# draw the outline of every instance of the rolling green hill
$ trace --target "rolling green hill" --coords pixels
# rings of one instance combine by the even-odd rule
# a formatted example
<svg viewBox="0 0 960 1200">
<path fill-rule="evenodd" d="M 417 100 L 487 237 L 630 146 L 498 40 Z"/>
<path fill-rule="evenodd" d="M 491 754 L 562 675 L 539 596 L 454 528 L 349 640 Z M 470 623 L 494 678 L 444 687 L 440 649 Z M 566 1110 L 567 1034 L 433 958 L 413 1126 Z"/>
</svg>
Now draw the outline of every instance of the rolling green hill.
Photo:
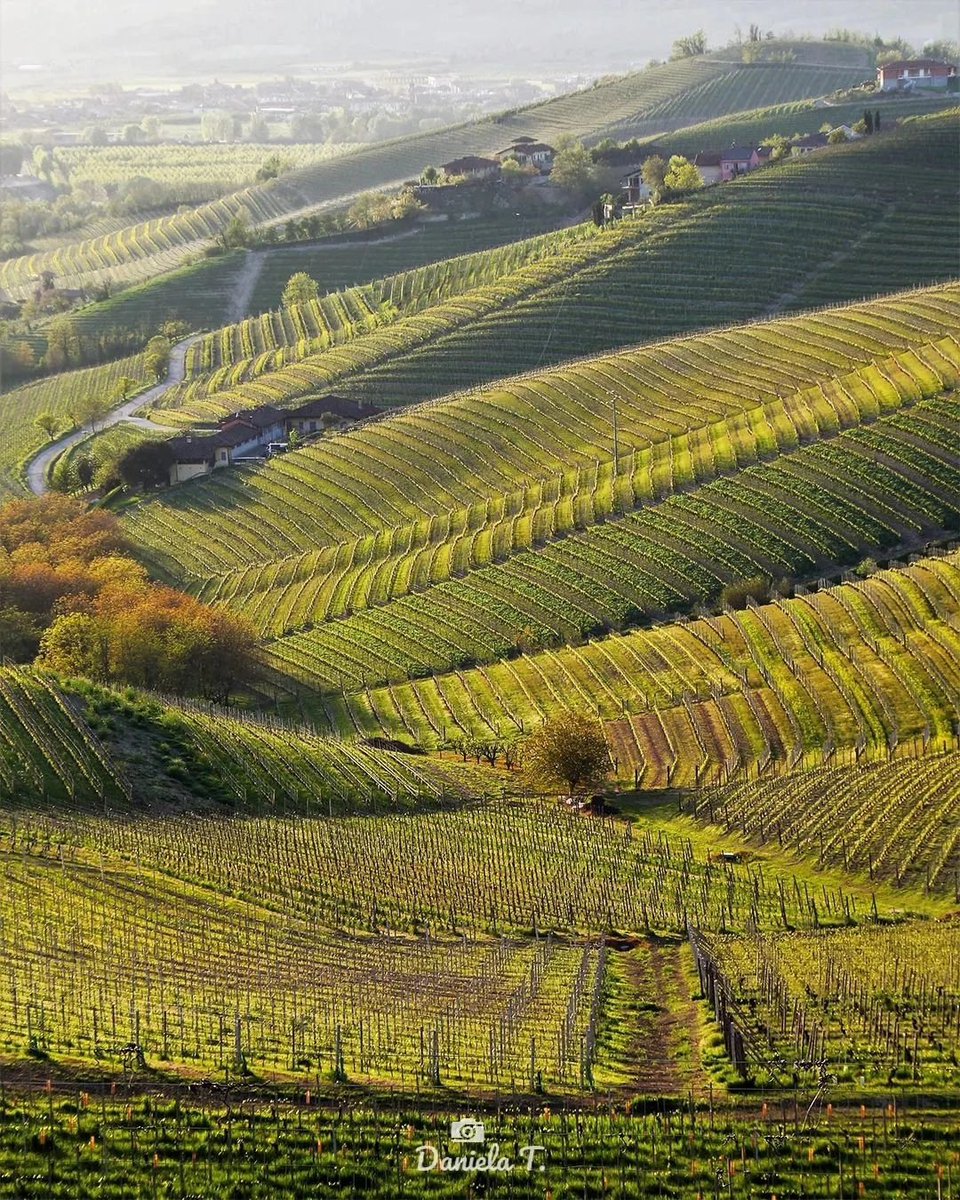
<svg viewBox="0 0 960 1200">
<path fill-rule="evenodd" d="M 0 288 L 12 295 L 21 294 L 40 270 L 51 270 L 69 285 L 92 281 L 105 271 L 126 282 L 147 278 L 172 268 L 211 239 L 241 210 L 246 210 L 256 224 L 277 220 L 303 209 L 341 202 L 361 191 L 386 187 L 418 175 L 424 166 L 465 154 L 495 152 L 517 134 L 552 140 L 564 133 L 595 140 L 611 134 L 644 134 L 762 105 L 814 96 L 860 82 L 868 72 L 861 64 L 771 63 L 747 64 L 706 57 L 669 63 L 526 109 L 465 125 L 369 147 L 285 175 L 279 180 L 242 190 L 183 214 L 160 219 L 43 255 L 27 256 L 0 264 Z"/>
<path fill-rule="evenodd" d="M 921 396 L 920 380 L 911 382 L 907 369 L 917 372 L 931 396 L 956 376 L 951 338 L 960 297 L 955 285 L 858 306 L 683 339 L 578 364 L 396 414 L 270 462 L 257 471 L 227 472 L 136 506 L 125 519 L 129 534 L 156 567 L 199 584 L 203 579 L 277 560 L 297 582 L 297 555 L 343 545 L 349 561 L 372 562 L 447 541 L 461 533 L 492 528 L 520 513 L 557 512 L 550 519 L 536 518 L 537 538 L 584 527 L 614 510 L 612 405 L 616 402 L 622 470 L 616 488 L 621 511 L 670 494 L 674 482 L 686 487 L 774 453 L 782 436 L 789 451 L 818 436 L 859 424 L 869 407 L 895 410 L 906 396 Z M 894 384 L 870 365 L 907 349 L 942 341 L 927 367 L 907 356 Z M 795 408 L 803 437 L 789 421 L 780 435 L 754 431 L 753 420 L 787 404 Z M 457 551 L 457 564 L 481 565 L 495 555 L 489 531 L 486 552 Z M 842 376 L 859 368 L 873 378 L 854 382 L 858 403 L 846 398 Z M 333 562 L 304 560 L 299 578 L 323 575 Z M 694 442 L 711 446 L 714 426 L 727 437 L 727 450 L 696 450 Z M 496 540 L 498 557 L 514 546 L 514 536 Z M 517 550 L 531 543 L 530 531 L 516 537 Z M 801 417 L 802 407 L 812 404 L 819 418 Z M 735 454 L 730 437 L 748 444 Z M 269 572 L 258 586 L 275 586 Z M 683 459 L 673 457 L 684 437 Z"/>
<path fill-rule="evenodd" d="M 776 165 L 617 225 L 599 238 L 571 244 L 571 233 L 554 235 L 558 250 L 478 288 L 470 286 L 476 268 L 467 260 L 460 278 L 461 294 L 450 294 L 441 304 L 350 341 L 349 346 L 312 354 L 310 341 L 294 347 L 296 329 L 287 333 L 291 355 L 303 360 L 239 386 L 230 386 L 230 372 L 196 380 L 165 395 L 162 421 L 200 421 L 267 401 L 282 403 L 329 388 L 382 405 L 411 403 L 579 355 L 809 305 L 837 302 L 956 277 L 960 260 L 960 228 L 955 218 L 960 157 L 955 116 L 920 120 L 892 133 L 824 150 L 803 160 Z M 393 297 L 389 284 L 364 292 L 371 304 Z M 255 367 L 240 362 L 239 377 Z M 509 266 L 509 250 L 499 260 Z"/>
<path fill-rule="evenodd" d="M 77 682 L 66 687 L 52 677 L 22 669 L 0 668 L 0 794 L 5 808 L 83 811 L 168 811 L 339 812 L 465 799 L 471 774 L 428 759 L 323 739 L 312 731 L 186 704 L 161 703 L 128 690 L 124 695 Z"/>
<path fill-rule="evenodd" d="M 690 787 L 732 778 L 738 786 L 690 800 L 685 809 L 765 837 L 775 836 L 777 813 L 785 840 L 796 840 L 799 825 L 832 830 L 828 856 L 835 862 L 846 822 L 803 808 L 785 814 L 776 799 L 790 794 L 791 785 L 770 778 L 799 768 L 847 768 L 848 774 L 796 775 L 797 794 L 803 796 L 806 778 L 836 785 L 836 804 L 854 816 L 870 797 L 852 785 L 852 769 L 894 757 L 911 760 L 958 750 L 955 719 L 960 675 L 960 558 L 955 551 L 856 581 L 714 617 L 671 623 L 558 650 L 514 655 L 496 663 L 385 687 L 371 687 L 311 705 L 315 712 L 325 711 L 331 727 L 354 735 L 391 734 L 436 747 L 462 738 L 499 741 L 529 731 L 550 715 L 568 709 L 602 718 L 620 781 L 643 788 Z M 955 789 L 948 785 L 954 758 L 938 759 L 905 793 L 902 816 L 917 809 L 922 779 L 943 778 L 944 788 L 930 797 L 929 815 L 940 836 L 918 824 L 909 834 L 891 807 L 888 821 L 870 834 L 889 847 L 876 869 L 899 879 L 904 869 L 894 869 L 898 838 L 903 861 L 929 862 L 942 889 L 953 889 L 957 864 Z M 851 828 L 849 856 L 865 869 L 868 843 L 854 842 Z M 818 849 L 804 833 L 803 850 Z"/>
</svg>

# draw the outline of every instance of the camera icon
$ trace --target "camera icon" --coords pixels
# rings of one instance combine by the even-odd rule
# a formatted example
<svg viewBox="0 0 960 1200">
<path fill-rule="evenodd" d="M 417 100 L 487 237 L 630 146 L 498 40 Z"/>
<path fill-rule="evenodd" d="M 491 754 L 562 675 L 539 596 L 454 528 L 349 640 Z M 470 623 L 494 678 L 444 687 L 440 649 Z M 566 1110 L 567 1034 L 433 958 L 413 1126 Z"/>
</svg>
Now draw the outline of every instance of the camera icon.
<svg viewBox="0 0 960 1200">
<path fill-rule="evenodd" d="M 485 1132 L 483 1123 L 473 1118 L 452 1121 L 450 1127 L 450 1134 L 451 1140 L 463 1143 L 482 1144 L 485 1140 Z"/>
</svg>

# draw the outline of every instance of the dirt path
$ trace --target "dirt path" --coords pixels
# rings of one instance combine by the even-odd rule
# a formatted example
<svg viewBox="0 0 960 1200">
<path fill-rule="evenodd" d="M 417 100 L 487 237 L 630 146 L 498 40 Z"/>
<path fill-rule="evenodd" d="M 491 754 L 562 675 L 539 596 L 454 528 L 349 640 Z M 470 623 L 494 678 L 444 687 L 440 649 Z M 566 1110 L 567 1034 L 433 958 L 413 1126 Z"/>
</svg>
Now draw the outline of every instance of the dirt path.
<svg viewBox="0 0 960 1200">
<path fill-rule="evenodd" d="M 168 373 L 165 379 L 131 399 L 124 401 L 98 421 L 98 432 L 124 422 L 149 431 L 178 432 L 175 427 L 164 426 L 133 415 L 144 406 L 153 403 L 169 389 L 183 380 L 185 373 L 185 363 L 187 352 L 192 344 L 202 335 L 193 335 L 174 346 L 171 351 Z M 47 475 L 55 460 L 68 449 L 82 441 L 94 432 L 93 427 L 83 427 L 61 438 L 45 447 L 29 462 L 26 472 L 27 485 L 34 495 L 44 495 L 49 489 Z"/>
<path fill-rule="evenodd" d="M 697 1011 L 682 965 L 683 944 L 644 942 L 624 955 L 622 964 L 625 978 L 632 995 L 627 1005 L 627 1018 L 631 1024 L 623 1065 L 633 1074 L 631 1088 L 643 1094 L 667 1096 L 699 1091 L 704 1079 L 699 1054 L 700 1027 Z"/>
<path fill-rule="evenodd" d="M 230 324 L 244 320 L 248 315 L 255 288 L 263 268 L 264 260 L 262 252 L 248 250 L 243 265 L 234 285 L 234 291 L 225 323 Z"/>
<path fill-rule="evenodd" d="M 796 281 L 790 289 L 783 293 L 766 308 L 763 315 L 766 318 L 776 317 L 789 305 L 793 303 L 806 289 L 840 264 L 854 256 L 865 242 L 876 234 L 877 230 L 891 220 L 897 209 L 896 203 L 890 202 L 875 223 L 869 223 L 862 233 L 845 247 L 840 248 L 801 279 Z"/>
</svg>

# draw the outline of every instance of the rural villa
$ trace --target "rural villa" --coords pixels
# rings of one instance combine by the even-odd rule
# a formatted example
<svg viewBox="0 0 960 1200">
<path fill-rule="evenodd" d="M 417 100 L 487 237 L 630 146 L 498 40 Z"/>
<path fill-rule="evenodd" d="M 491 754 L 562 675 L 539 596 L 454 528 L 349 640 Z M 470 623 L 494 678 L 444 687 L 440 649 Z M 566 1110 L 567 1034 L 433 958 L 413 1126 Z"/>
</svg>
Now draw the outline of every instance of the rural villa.
<svg viewBox="0 0 960 1200">
<path fill-rule="evenodd" d="M 232 414 L 223 420 L 217 430 L 206 433 L 189 434 L 173 438 L 167 443 L 173 454 L 169 477 L 171 487 L 247 459 L 262 459 L 272 443 L 285 443 L 292 433 L 303 439 L 314 437 L 336 421 L 352 422 L 372 415 L 377 411 L 374 407 L 333 395 L 312 398 L 292 410 L 282 410 L 270 405 Z"/>
<path fill-rule="evenodd" d="M 915 60 L 901 60 L 883 64 L 877 67 L 877 85 L 881 91 L 910 90 L 918 87 L 958 90 L 957 65 L 930 59 L 917 59 Z"/>
</svg>

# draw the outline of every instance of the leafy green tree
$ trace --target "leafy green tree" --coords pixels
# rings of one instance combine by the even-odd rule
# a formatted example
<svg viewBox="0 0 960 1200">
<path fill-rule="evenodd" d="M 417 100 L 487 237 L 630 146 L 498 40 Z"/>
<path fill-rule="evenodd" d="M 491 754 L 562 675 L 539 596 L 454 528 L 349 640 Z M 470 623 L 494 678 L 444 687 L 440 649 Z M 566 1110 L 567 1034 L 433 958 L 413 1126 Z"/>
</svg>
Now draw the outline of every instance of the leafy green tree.
<svg viewBox="0 0 960 1200">
<path fill-rule="evenodd" d="M 252 231 L 248 214 L 244 210 L 232 218 L 219 236 L 218 240 L 223 249 L 234 249 L 248 247 L 252 240 Z"/>
<path fill-rule="evenodd" d="M 437 183 L 439 179 L 440 173 L 437 167 L 429 165 L 423 169 L 421 176 L 421 182 L 426 185 L 433 185 Z"/>
<path fill-rule="evenodd" d="M 674 60 L 702 55 L 706 52 L 707 44 L 705 31 L 701 29 L 690 35 L 677 39 L 673 44 L 670 58 Z"/>
<path fill-rule="evenodd" d="M 47 411 L 42 413 L 37 416 L 34 423 L 37 428 L 45 435 L 48 440 L 52 440 L 60 425 L 60 419 L 55 415 Z"/>
<path fill-rule="evenodd" d="M 668 168 L 664 178 L 664 184 L 669 191 L 676 193 L 684 193 L 697 190 L 703 187 L 703 181 L 699 171 L 688 159 L 682 156 L 676 155 L 669 160 Z"/>
<path fill-rule="evenodd" d="M 110 410 L 112 403 L 108 398 L 92 393 L 85 393 L 78 397 L 72 404 L 70 414 L 76 424 L 81 428 L 89 426 L 94 431 L 97 424 Z"/>
<path fill-rule="evenodd" d="M 130 123 L 124 126 L 122 133 L 122 139 L 125 144 L 138 144 L 143 142 L 147 138 L 141 126 L 133 123 Z"/>
<path fill-rule="evenodd" d="M 609 773 L 612 765 L 602 725 L 598 720 L 573 711 L 568 711 L 549 719 L 531 734 L 523 745 L 522 760 L 524 774 L 534 783 L 546 789 L 565 788 L 568 795 L 600 785 Z"/>
<path fill-rule="evenodd" d="M 779 161 L 790 153 L 790 142 L 784 135 L 777 134 L 764 139 L 760 145 L 769 147 L 771 151 L 771 161 Z"/>
<path fill-rule="evenodd" d="M 114 391 L 114 397 L 122 401 L 127 399 L 128 396 L 137 385 L 137 381 L 128 376 L 121 376 L 116 383 Z"/>
<path fill-rule="evenodd" d="M 171 347 L 168 339 L 162 335 L 155 335 L 148 343 L 144 353 L 144 368 L 159 381 L 165 376 L 169 366 L 169 360 Z"/>
<path fill-rule="evenodd" d="M 168 442 L 147 438 L 127 448 L 118 458 L 115 465 L 117 473 L 126 486 L 133 488 L 150 488 L 164 485 L 169 482 L 169 472 L 174 460 L 173 452 Z"/>
<path fill-rule="evenodd" d="M 161 124 L 158 117 L 152 115 L 144 118 L 141 125 L 144 134 L 150 142 L 159 142 L 161 135 Z"/>
<path fill-rule="evenodd" d="M 947 63 L 956 65 L 960 59 L 960 44 L 946 39 L 942 39 L 925 43 L 922 50 L 923 57 Z"/>
<path fill-rule="evenodd" d="M 255 179 L 260 182 L 279 177 L 281 173 L 288 169 L 288 164 L 280 155 L 275 153 L 269 156 L 261 165 L 256 172 Z"/>
<path fill-rule="evenodd" d="M 828 135 L 828 142 L 831 144 L 841 144 L 848 141 L 848 137 L 845 130 L 841 127 L 833 128 Z"/>
<path fill-rule="evenodd" d="M 203 113 L 201 120 L 200 130 L 202 139 L 206 141 L 221 142 L 228 142 L 234 139 L 234 123 L 232 114 L 223 111 L 211 110 Z"/>
<path fill-rule="evenodd" d="M 74 465 L 74 469 L 78 484 L 83 488 L 89 488 L 93 482 L 96 472 L 96 461 L 89 455 L 82 455 L 77 458 Z"/>
<path fill-rule="evenodd" d="M 551 181 L 573 197 L 583 197 L 593 190 L 595 180 L 593 159 L 581 141 L 566 137 L 559 140 L 551 174 Z"/>
<path fill-rule="evenodd" d="M 17 663 L 30 662 L 37 655 L 40 639 L 40 628 L 35 618 L 30 614 L 14 606 L 0 606 L 0 660 L 5 658 Z"/>
<path fill-rule="evenodd" d="M 418 200 L 413 190 L 408 188 L 401 190 L 393 199 L 391 206 L 391 215 L 394 220 L 402 220 L 424 210 L 425 206 Z"/>
<path fill-rule="evenodd" d="M 644 160 L 641 169 L 641 177 L 644 184 L 648 189 L 654 201 L 657 202 L 662 197 L 668 165 L 663 157 L 655 155 Z"/>
<path fill-rule="evenodd" d="M 248 129 L 247 138 L 249 142 L 259 144 L 265 144 L 269 142 L 270 138 L 269 126 L 266 120 L 259 114 L 254 114 L 251 119 Z"/>
<path fill-rule="evenodd" d="M 281 303 L 284 308 L 289 308 L 295 305 L 306 303 L 319 297 L 319 284 L 305 272 L 297 272 L 288 279 L 282 294 Z"/>
</svg>

